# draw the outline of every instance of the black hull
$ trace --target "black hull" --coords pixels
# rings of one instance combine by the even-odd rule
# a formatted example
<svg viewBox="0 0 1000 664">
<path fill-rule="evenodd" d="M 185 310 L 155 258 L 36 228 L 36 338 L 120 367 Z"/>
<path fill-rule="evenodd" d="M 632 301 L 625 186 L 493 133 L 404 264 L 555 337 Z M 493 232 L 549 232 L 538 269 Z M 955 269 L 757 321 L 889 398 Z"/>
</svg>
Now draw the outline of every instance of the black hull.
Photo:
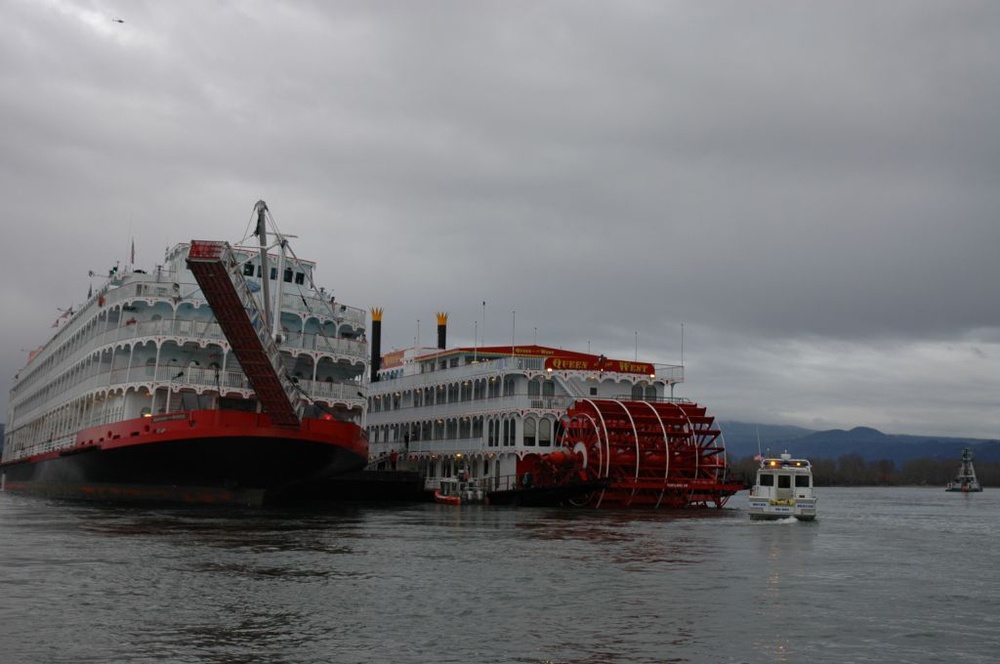
<svg viewBox="0 0 1000 664">
<path fill-rule="evenodd" d="M 607 487 L 609 481 L 605 479 L 582 482 L 577 482 L 547 487 L 535 487 L 493 491 L 487 493 L 487 500 L 490 505 L 503 505 L 532 507 L 573 505 L 577 501 L 585 501 L 593 493 Z"/>
<path fill-rule="evenodd" d="M 238 436 L 168 441 L 109 449 L 85 448 L 48 459 L 6 464 L 0 468 L 4 490 L 39 494 L 57 497 L 101 500 L 260 505 L 278 500 L 293 487 L 359 469 L 367 460 L 347 449 L 334 445 L 294 439 L 244 437 Z"/>
</svg>

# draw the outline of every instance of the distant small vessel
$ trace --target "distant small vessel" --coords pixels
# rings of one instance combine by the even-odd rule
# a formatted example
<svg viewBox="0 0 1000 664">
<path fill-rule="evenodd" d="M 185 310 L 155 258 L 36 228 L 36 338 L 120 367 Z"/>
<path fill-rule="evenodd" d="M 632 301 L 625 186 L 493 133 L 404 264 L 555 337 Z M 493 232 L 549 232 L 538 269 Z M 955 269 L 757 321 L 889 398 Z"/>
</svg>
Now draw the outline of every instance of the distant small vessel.
<svg viewBox="0 0 1000 664">
<path fill-rule="evenodd" d="M 978 481 L 975 472 L 972 461 L 973 456 L 970 448 L 964 448 L 961 459 L 961 465 L 958 474 L 954 480 L 948 482 L 946 491 L 953 492 L 982 492 L 982 487 Z"/>
<path fill-rule="evenodd" d="M 777 458 L 762 458 L 757 472 L 755 485 L 751 489 L 749 501 L 749 517 L 754 520 L 779 519 L 791 517 L 804 521 L 815 520 L 817 499 L 814 492 L 812 471 L 810 462 L 805 459 L 794 459 L 786 451 Z"/>
</svg>

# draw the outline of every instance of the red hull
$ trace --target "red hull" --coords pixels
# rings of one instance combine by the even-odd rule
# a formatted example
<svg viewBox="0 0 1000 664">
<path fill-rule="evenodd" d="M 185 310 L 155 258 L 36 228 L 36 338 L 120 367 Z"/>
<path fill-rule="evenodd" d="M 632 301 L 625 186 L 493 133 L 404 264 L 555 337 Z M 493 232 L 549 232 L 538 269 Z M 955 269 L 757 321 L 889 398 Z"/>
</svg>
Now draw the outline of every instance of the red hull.
<svg viewBox="0 0 1000 664">
<path fill-rule="evenodd" d="M 72 447 L 0 465 L 5 490 L 34 492 L 63 497 L 118 500 L 161 500 L 175 502 L 257 504 L 279 498 L 283 492 L 362 468 L 367 461 L 367 441 L 358 425 L 330 419 L 304 419 L 298 427 L 275 426 L 265 414 L 232 411 L 191 411 L 149 418 L 140 418 L 80 431 Z"/>
</svg>

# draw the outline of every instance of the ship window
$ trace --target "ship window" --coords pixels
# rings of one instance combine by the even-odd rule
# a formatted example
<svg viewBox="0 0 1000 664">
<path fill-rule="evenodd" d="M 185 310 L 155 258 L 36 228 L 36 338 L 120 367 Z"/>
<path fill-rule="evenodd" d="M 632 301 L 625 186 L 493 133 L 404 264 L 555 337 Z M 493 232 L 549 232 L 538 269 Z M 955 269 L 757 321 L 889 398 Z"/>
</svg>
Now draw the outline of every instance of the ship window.
<svg viewBox="0 0 1000 664">
<path fill-rule="evenodd" d="M 270 280 L 276 280 L 277 278 L 277 268 L 275 267 L 271 267 L 270 270 Z"/>
<path fill-rule="evenodd" d="M 759 484 L 762 486 L 774 486 L 774 475 L 770 474 L 761 474 L 759 477 Z"/>
<path fill-rule="evenodd" d="M 246 263 L 243 268 L 243 272 L 244 276 L 254 276 L 255 270 L 255 266 L 251 263 Z"/>
<path fill-rule="evenodd" d="M 786 489 L 791 488 L 791 475 L 778 475 L 778 488 L 782 488 Z"/>
<path fill-rule="evenodd" d="M 633 400 L 642 400 L 643 396 L 643 387 L 640 385 L 633 385 L 631 392 L 631 396 Z"/>
<path fill-rule="evenodd" d="M 536 432 L 536 419 L 529 417 L 524 420 L 523 427 L 523 444 L 526 446 L 535 446 L 536 444 L 535 436 Z"/>
<path fill-rule="evenodd" d="M 597 387 L 590 387 L 589 389 L 589 393 L 591 396 L 595 396 L 599 393 Z"/>
<path fill-rule="evenodd" d="M 547 447 L 551 445 L 551 428 L 552 422 L 548 419 L 540 419 L 539 424 L 538 431 L 539 445 Z"/>
<path fill-rule="evenodd" d="M 283 275 L 283 281 L 287 283 L 291 283 L 292 279 L 293 271 L 289 268 L 285 268 Z"/>
<path fill-rule="evenodd" d="M 295 276 L 295 283 L 298 285 L 303 285 L 305 276 L 303 272 L 297 272 Z"/>
<path fill-rule="evenodd" d="M 795 486 L 802 488 L 802 487 L 807 488 L 810 486 L 809 480 L 809 476 L 805 475 L 799 475 L 795 477 Z"/>
</svg>

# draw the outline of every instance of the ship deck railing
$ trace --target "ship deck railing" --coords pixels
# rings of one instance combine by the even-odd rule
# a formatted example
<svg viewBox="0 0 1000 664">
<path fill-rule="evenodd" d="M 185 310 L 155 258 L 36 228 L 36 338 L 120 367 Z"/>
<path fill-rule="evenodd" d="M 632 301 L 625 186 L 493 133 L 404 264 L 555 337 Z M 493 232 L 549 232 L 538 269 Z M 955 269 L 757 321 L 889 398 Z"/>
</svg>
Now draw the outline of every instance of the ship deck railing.
<svg viewBox="0 0 1000 664">
<path fill-rule="evenodd" d="M 546 444 L 527 446 L 522 444 L 510 445 L 485 446 L 482 435 L 458 437 L 457 438 L 428 440 L 411 440 L 407 443 L 400 441 L 386 441 L 370 442 L 370 447 L 374 448 L 401 451 L 412 454 L 437 455 L 475 454 L 528 453 L 547 453 L 559 448 L 552 439 Z"/>
<path fill-rule="evenodd" d="M 177 282 L 175 271 L 161 270 L 160 274 L 132 273 L 113 279 L 111 283 L 120 288 L 104 288 L 94 294 L 93 301 L 103 295 L 105 299 L 105 307 L 112 306 L 119 302 L 151 297 L 171 297 L 178 295 L 188 297 L 201 290 L 196 282 Z M 320 294 L 314 291 L 296 286 L 292 288 L 285 284 L 281 305 L 282 310 L 345 322 L 361 327 L 366 324 L 367 310 L 325 299 L 327 294 Z M 259 279 L 247 279 L 255 281 L 259 283 Z"/>
<path fill-rule="evenodd" d="M 507 373 L 543 374 L 580 379 L 607 377 L 613 372 L 579 371 L 560 371 L 550 372 L 545 369 L 545 357 L 525 357 L 513 356 L 482 361 L 394 378 L 388 386 L 389 381 L 381 381 L 372 384 L 375 389 L 384 382 L 387 391 L 410 390 L 445 383 L 459 382 L 475 378 L 487 378 Z M 666 380 L 672 382 L 683 382 L 683 365 L 654 364 L 657 380 Z M 586 391 L 579 395 L 584 396 Z"/>
<path fill-rule="evenodd" d="M 390 409 L 381 409 L 377 406 L 369 410 L 368 420 L 370 425 L 383 424 L 401 421 L 427 421 L 441 419 L 451 419 L 504 412 L 527 410 L 552 411 L 563 411 L 580 397 L 570 396 L 552 396 L 546 397 L 522 395 L 467 400 L 449 403 L 418 406 L 408 406 Z"/>
<path fill-rule="evenodd" d="M 37 381 L 71 367 L 85 357 L 105 347 L 124 342 L 140 342 L 151 341 L 163 343 L 165 337 L 177 337 L 177 345 L 182 345 L 187 341 L 217 341 L 221 347 L 226 341 L 219 325 L 214 322 L 201 322 L 189 320 L 155 320 L 123 325 L 96 334 L 46 370 L 36 376 L 29 375 L 33 368 L 40 365 L 30 364 L 25 368 L 26 374 L 17 389 L 27 391 Z M 281 347 L 291 352 L 295 350 L 316 351 L 353 360 L 360 365 L 367 361 L 368 344 L 359 340 L 343 338 L 335 339 L 314 333 L 288 334 Z"/>
<path fill-rule="evenodd" d="M 92 376 L 84 379 L 59 395 L 59 404 L 69 403 L 88 394 L 133 388 L 137 390 L 144 388 L 150 391 L 167 388 L 174 395 L 185 390 L 202 394 L 206 392 L 217 393 L 222 396 L 235 391 L 248 396 L 253 392 L 253 387 L 243 372 L 175 364 L 157 367 L 154 371 L 145 366 L 117 369 Z M 335 382 L 294 379 L 304 397 L 320 401 L 341 402 L 351 408 L 364 408 L 367 404 L 360 384 L 351 382 Z M 37 406 L 19 413 L 18 417 L 24 421 L 30 421 L 52 407 L 52 400 L 42 400 Z M 86 426 L 95 426 L 119 420 L 116 415 L 86 423 Z"/>
<path fill-rule="evenodd" d="M 90 348 L 95 349 L 102 346 L 121 341 L 140 340 L 145 337 L 162 337 L 166 336 L 189 337 L 200 340 L 205 339 L 222 342 L 226 340 L 219 324 L 213 321 L 198 321 L 190 320 L 166 320 L 138 321 L 132 324 L 126 324 L 95 335 L 89 343 Z M 369 351 L 368 344 L 364 341 L 348 338 L 333 338 L 322 334 L 284 331 L 281 347 L 317 351 L 357 358 L 362 360 L 366 359 Z"/>
<path fill-rule="evenodd" d="M 196 340 L 226 341 L 221 329 L 214 320 L 168 319 L 129 322 L 129 311 L 123 310 L 119 321 L 111 328 L 95 334 L 56 363 L 56 368 L 88 352 L 119 342 L 166 336 L 189 337 Z M 315 332 L 285 330 L 282 347 L 323 352 L 366 361 L 370 350 L 365 340 L 352 338 L 339 338 Z M 131 288 L 102 289 L 93 295 L 87 306 L 95 305 L 99 297 L 106 298 L 102 308 L 109 310 L 118 304 L 146 297 L 170 297 L 177 294 L 170 283 L 163 280 L 137 284 L 150 292 L 138 296 Z M 47 359 L 50 345 L 56 353 L 61 341 L 72 336 L 92 319 L 90 315 L 83 315 L 74 318 L 57 332 L 33 362 L 25 367 L 25 376 Z M 363 329 L 365 322 L 365 310 L 334 303 L 335 320 L 343 320 Z M 304 305 L 298 295 L 285 294 L 284 310 L 300 313 L 315 312 L 313 307 Z M 177 292 L 184 293 L 197 288 L 197 284 L 183 284 Z M 324 306 L 320 300 L 312 296 L 317 308 Z"/>
<path fill-rule="evenodd" d="M 444 420 L 517 411 L 533 411 L 540 412 L 549 411 L 560 413 L 564 411 L 579 399 L 608 398 L 572 395 L 546 396 L 519 394 L 509 396 L 489 397 L 461 400 L 449 403 L 415 406 L 385 407 L 390 395 L 371 395 L 373 407 L 368 411 L 368 424 L 373 425 L 388 424 L 402 421 L 420 422 L 440 419 Z M 614 398 L 625 401 L 647 401 L 653 403 L 690 403 L 688 399 L 667 397 L 636 398 L 629 395 L 620 395 Z"/>
</svg>

